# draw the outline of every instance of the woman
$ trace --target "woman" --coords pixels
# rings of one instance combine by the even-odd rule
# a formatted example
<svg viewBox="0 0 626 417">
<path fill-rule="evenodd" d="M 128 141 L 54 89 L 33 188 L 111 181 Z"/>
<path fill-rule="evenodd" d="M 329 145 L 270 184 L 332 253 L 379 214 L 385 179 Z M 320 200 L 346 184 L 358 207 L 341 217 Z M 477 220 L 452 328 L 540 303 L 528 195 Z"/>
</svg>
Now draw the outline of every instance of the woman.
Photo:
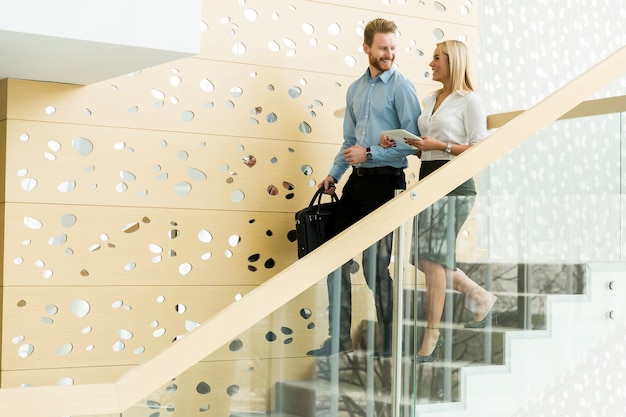
<svg viewBox="0 0 626 417">
<path fill-rule="evenodd" d="M 439 328 L 444 306 L 447 284 L 446 271 L 452 271 L 452 287 L 466 295 L 476 306 L 474 320 L 466 324 L 466 328 L 484 328 L 491 320 L 491 313 L 498 298 L 480 287 L 456 266 L 456 237 L 473 207 L 476 191 L 473 179 L 469 179 L 443 198 L 421 213 L 418 218 L 418 268 L 426 275 L 427 325 L 416 359 L 419 363 L 435 361 L 444 342 Z M 424 99 L 422 112 L 418 120 L 420 139 L 404 139 L 407 143 L 417 148 L 421 163 L 419 176 L 420 180 L 476 144 L 487 135 L 485 109 L 478 95 L 474 93 L 468 70 L 468 50 L 464 42 L 449 40 L 437 44 L 430 65 L 433 79 L 444 85 L 432 95 Z M 395 146 L 394 140 L 383 134 L 380 141 L 382 146 Z M 449 224 L 454 228 L 451 239 L 447 238 Z"/>
</svg>

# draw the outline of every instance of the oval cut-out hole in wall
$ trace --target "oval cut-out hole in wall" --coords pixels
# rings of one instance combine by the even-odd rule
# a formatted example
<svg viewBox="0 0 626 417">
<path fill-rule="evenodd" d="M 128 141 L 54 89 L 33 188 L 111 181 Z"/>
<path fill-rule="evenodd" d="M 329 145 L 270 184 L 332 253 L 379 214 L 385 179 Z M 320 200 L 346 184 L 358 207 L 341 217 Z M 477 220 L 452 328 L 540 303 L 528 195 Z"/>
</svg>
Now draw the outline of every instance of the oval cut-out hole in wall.
<svg viewBox="0 0 626 417">
<path fill-rule="evenodd" d="M 185 328 L 187 331 L 191 331 L 198 327 L 199 327 L 200 323 L 194 321 L 188 320 L 186 320 L 185 324 Z"/>
<path fill-rule="evenodd" d="M 243 89 L 240 87 L 232 87 L 230 90 L 230 95 L 234 98 L 238 98 L 242 96 L 243 94 Z"/>
<path fill-rule="evenodd" d="M 57 381 L 57 385 L 62 386 L 71 386 L 74 384 L 74 380 L 70 377 L 64 377 L 60 379 Z"/>
<path fill-rule="evenodd" d="M 179 266 L 179 273 L 184 276 L 188 275 L 191 271 L 192 269 L 192 265 L 188 263 L 184 263 Z"/>
<path fill-rule="evenodd" d="M 55 354 L 58 356 L 64 356 L 70 353 L 73 349 L 73 345 L 70 343 L 59 346 L 55 350 Z"/>
<path fill-rule="evenodd" d="M 357 62 L 356 58 L 352 56 L 346 56 L 344 59 L 344 61 L 348 67 L 352 68 L 355 67 L 355 66 Z"/>
<path fill-rule="evenodd" d="M 192 121 L 195 117 L 195 113 L 192 111 L 188 110 L 181 112 L 181 118 L 184 122 L 188 122 Z"/>
<path fill-rule="evenodd" d="M 163 100 L 165 98 L 165 94 L 161 91 L 153 88 L 152 90 L 151 88 L 151 95 L 155 98 L 159 100 Z"/>
<path fill-rule="evenodd" d="M 81 155 L 86 156 L 93 152 L 93 143 L 89 140 L 83 137 L 78 137 L 72 140 L 72 148 Z"/>
<path fill-rule="evenodd" d="M 288 93 L 291 98 L 296 98 L 300 96 L 302 92 L 301 88 L 297 86 L 293 86 L 289 88 Z"/>
<path fill-rule="evenodd" d="M 187 172 L 188 172 L 189 177 L 197 181 L 204 181 L 207 179 L 207 175 L 202 171 L 196 168 L 190 167 L 189 167 Z"/>
<path fill-rule="evenodd" d="M 156 337 L 160 337 L 164 335 L 165 335 L 166 331 L 164 328 L 160 328 L 153 332 L 153 336 Z"/>
<path fill-rule="evenodd" d="M 125 346 L 125 344 L 121 341 L 116 341 L 112 347 L 112 350 L 115 352 L 120 352 L 124 350 Z"/>
<path fill-rule="evenodd" d="M 267 190 L 268 194 L 274 196 L 278 194 L 278 192 L 279 192 L 277 187 L 273 185 L 269 185 L 267 188 Z"/>
<path fill-rule="evenodd" d="M 247 49 L 244 43 L 240 42 L 236 44 L 235 44 L 232 49 L 233 54 L 239 56 L 243 55 L 246 53 Z"/>
<path fill-rule="evenodd" d="M 122 230 L 125 233 L 131 233 L 136 232 L 139 228 L 140 226 L 138 222 L 134 222 L 136 223 L 130 223 L 124 226 Z"/>
<path fill-rule="evenodd" d="M 309 134 L 312 132 L 312 128 L 311 127 L 307 122 L 304 121 L 300 123 L 298 128 L 302 133 Z"/>
<path fill-rule="evenodd" d="M 256 22 L 257 18 L 258 20 L 259 14 L 253 9 L 248 8 L 243 10 L 243 14 L 247 20 L 248 19 L 251 22 Z"/>
<path fill-rule="evenodd" d="M 341 28 L 339 24 L 337 23 L 332 23 L 328 28 L 328 33 L 332 35 L 339 35 L 341 32 Z"/>
<path fill-rule="evenodd" d="M 241 241 L 241 237 L 237 235 L 232 235 L 228 238 L 228 242 L 231 247 L 236 247 Z"/>
<path fill-rule="evenodd" d="M 49 149 L 50 149 L 55 152 L 58 152 L 61 148 L 61 144 L 57 141 L 49 141 L 48 144 Z"/>
<path fill-rule="evenodd" d="M 202 229 L 198 234 L 198 238 L 201 242 L 206 243 L 208 243 L 212 241 L 213 237 L 211 233 L 207 230 L 206 229 Z"/>
<path fill-rule="evenodd" d="M 32 229 L 40 229 L 43 227 L 43 223 L 35 218 L 26 216 L 23 220 L 25 225 L 29 228 Z"/>
<path fill-rule="evenodd" d="M 209 394 L 211 391 L 210 385 L 207 383 L 203 381 L 199 382 L 196 387 L 196 392 L 199 394 L 204 395 Z"/>
<path fill-rule="evenodd" d="M 28 192 L 33 190 L 37 187 L 38 183 L 38 181 L 34 178 L 26 178 L 21 181 L 21 186 L 24 191 L 28 191 Z"/>
<path fill-rule="evenodd" d="M 206 92 L 213 92 L 215 88 L 213 83 L 209 80 L 205 78 L 206 79 L 201 80 L 200 85 L 201 90 L 205 91 Z"/>
<path fill-rule="evenodd" d="M 174 190 L 177 195 L 181 197 L 185 197 L 186 196 L 191 192 L 192 188 L 191 184 L 190 184 L 186 182 L 181 182 L 177 184 L 176 184 L 174 188 Z"/>
<path fill-rule="evenodd" d="M 119 337 L 124 340 L 129 340 L 133 338 L 133 334 L 131 331 L 124 329 L 118 329 L 118 333 L 117 331 Z"/>
<path fill-rule="evenodd" d="M 120 177 L 125 180 L 128 181 L 134 181 L 136 180 L 136 176 L 131 172 L 123 170 L 121 170 L 120 173 Z"/>
<path fill-rule="evenodd" d="M 231 201 L 238 203 L 242 202 L 245 198 L 245 194 L 241 190 L 237 190 L 231 194 Z"/>
<path fill-rule="evenodd" d="M 24 344 L 26 345 L 21 345 L 18 349 L 18 356 L 21 358 L 26 358 L 31 355 L 34 351 L 34 346 L 30 344 Z"/>
<path fill-rule="evenodd" d="M 244 155 L 242 159 L 243 162 L 246 166 L 251 167 L 255 166 L 257 161 L 255 157 L 252 155 Z"/>
<path fill-rule="evenodd" d="M 276 52 L 280 51 L 280 46 L 276 41 L 272 40 L 268 43 L 268 47 L 272 52 Z"/>
<path fill-rule="evenodd" d="M 68 228 L 72 226 L 76 223 L 77 219 L 76 215 L 70 214 L 66 214 L 62 216 L 60 221 L 62 226 Z"/>
<path fill-rule="evenodd" d="M 45 307 L 45 309 L 46 313 L 53 316 L 53 315 L 57 314 L 58 310 L 58 308 L 57 306 L 53 304 L 50 304 Z"/>
<path fill-rule="evenodd" d="M 67 241 L 67 235 L 65 234 L 59 234 L 49 239 L 48 243 L 52 246 L 60 246 L 66 243 Z"/>
<path fill-rule="evenodd" d="M 59 192 L 69 192 L 73 191 L 76 187 L 76 183 L 74 180 L 70 180 L 59 184 L 57 188 Z"/>
<path fill-rule="evenodd" d="M 81 318 L 85 317 L 90 311 L 91 306 L 87 301 L 80 299 L 75 299 L 70 302 L 70 310 L 76 317 Z"/>
<path fill-rule="evenodd" d="M 243 343 L 240 339 L 236 339 L 232 341 L 229 346 L 229 350 L 234 352 L 237 351 L 241 350 L 243 347 Z"/>
</svg>

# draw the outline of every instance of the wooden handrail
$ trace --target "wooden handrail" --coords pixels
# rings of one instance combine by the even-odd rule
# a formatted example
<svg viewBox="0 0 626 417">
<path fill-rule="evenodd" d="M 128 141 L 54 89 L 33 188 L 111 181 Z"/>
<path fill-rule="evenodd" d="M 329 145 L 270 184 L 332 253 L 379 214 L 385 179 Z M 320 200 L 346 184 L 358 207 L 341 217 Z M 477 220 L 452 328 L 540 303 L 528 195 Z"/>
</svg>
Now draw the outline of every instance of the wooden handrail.
<svg viewBox="0 0 626 417">
<path fill-rule="evenodd" d="M 572 109 L 561 116 L 556 120 L 561 120 L 593 116 L 605 114 L 619 113 L 626 111 L 626 96 L 618 96 L 616 97 L 605 98 L 585 101 L 579 104 Z M 524 111 L 515 111 L 495 114 L 487 116 L 487 123 L 488 129 L 499 128 L 519 115 Z"/>
<path fill-rule="evenodd" d="M 573 117 L 581 111 L 593 106 L 593 102 L 579 105 L 583 100 L 621 75 L 626 67 L 626 46 L 622 48 L 531 108 L 513 116 L 488 138 L 456 158 L 433 174 L 413 186 L 319 248 L 290 266 L 214 316 L 155 357 L 129 371 L 112 384 L 98 384 L 61 387 L 6 388 L 0 390 L 0 403 L 4 414 L 25 417 L 48 417 L 94 415 L 125 411 L 257 323 L 260 317 L 265 317 L 313 285 L 348 259 L 356 255 L 451 191 L 467 179 L 478 173 L 552 122 L 570 113 Z"/>
</svg>

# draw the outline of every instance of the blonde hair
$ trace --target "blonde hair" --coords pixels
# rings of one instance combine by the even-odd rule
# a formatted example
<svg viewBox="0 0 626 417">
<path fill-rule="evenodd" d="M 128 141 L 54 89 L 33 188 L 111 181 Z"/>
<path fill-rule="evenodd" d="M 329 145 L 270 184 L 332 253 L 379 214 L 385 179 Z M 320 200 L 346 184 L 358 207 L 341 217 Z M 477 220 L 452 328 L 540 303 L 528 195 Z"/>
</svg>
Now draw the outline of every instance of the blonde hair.
<svg viewBox="0 0 626 417">
<path fill-rule="evenodd" d="M 469 50 L 465 43 L 457 40 L 447 40 L 437 44 L 436 47 L 440 53 L 445 54 L 448 58 L 450 78 L 452 91 L 474 91 L 469 72 Z M 438 91 L 444 91 L 442 89 Z"/>
<path fill-rule="evenodd" d="M 391 33 L 397 33 L 397 26 L 393 21 L 382 18 L 377 18 L 367 23 L 367 24 L 364 30 L 364 42 L 367 46 L 371 47 L 373 43 L 374 35 L 377 33 L 384 33 L 382 34 Z"/>
</svg>

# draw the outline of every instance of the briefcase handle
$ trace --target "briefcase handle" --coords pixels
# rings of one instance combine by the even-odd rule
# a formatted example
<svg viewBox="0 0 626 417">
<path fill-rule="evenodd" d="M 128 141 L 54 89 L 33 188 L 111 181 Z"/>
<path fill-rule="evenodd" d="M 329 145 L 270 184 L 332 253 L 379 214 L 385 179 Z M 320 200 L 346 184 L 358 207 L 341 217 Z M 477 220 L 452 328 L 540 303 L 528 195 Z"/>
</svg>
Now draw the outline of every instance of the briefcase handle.
<svg viewBox="0 0 626 417">
<path fill-rule="evenodd" d="M 322 187 L 318 188 L 313 197 L 308 207 L 312 207 L 315 203 L 316 198 L 318 207 L 321 203 L 322 196 L 324 195 L 324 189 L 325 188 Z M 330 195 L 331 199 L 331 202 L 338 202 L 339 200 L 336 194 L 337 193 L 334 193 Z"/>
</svg>

